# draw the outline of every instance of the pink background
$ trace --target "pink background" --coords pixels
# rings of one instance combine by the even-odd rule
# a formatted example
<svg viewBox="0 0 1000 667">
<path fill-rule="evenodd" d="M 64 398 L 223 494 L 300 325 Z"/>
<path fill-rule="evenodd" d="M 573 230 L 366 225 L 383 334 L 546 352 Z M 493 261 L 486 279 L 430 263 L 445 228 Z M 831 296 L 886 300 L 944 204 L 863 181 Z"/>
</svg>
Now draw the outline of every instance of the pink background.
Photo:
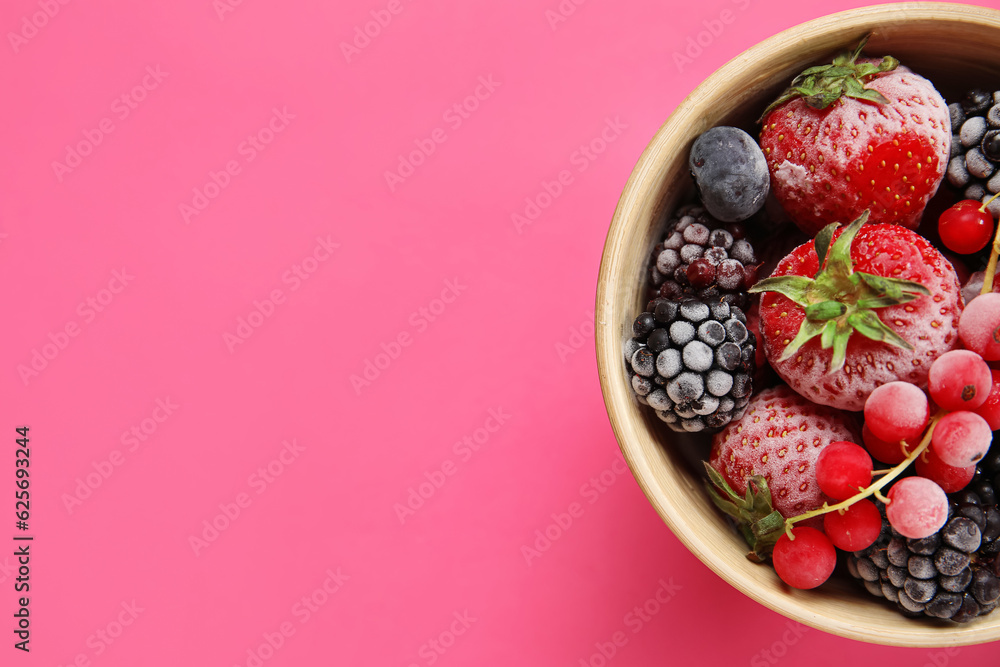
<svg viewBox="0 0 1000 667">
<path fill-rule="evenodd" d="M 7 0 L 0 11 L 3 106 L 0 214 L 0 263 L 5 331 L 0 367 L 1 514 L 0 552 L 0 665 L 525 665 L 775 664 L 986 664 L 996 646 L 944 651 L 879 648 L 800 628 L 736 592 L 687 551 L 663 524 L 623 466 L 601 399 L 591 334 L 595 285 L 604 238 L 621 189 L 644 146 L 679 101 L 713 70 L 757 41 L 818 15 L 870 3 L 836 0 L 819 7 L 791 0 L 709 0 L 693 3 L 592 0 L 559 17 L 559 0 L 522 0 L 505 7 L 488 2 L 187 0 L 172 2 Z M 31 654 L 13 650 L 14 428 L 31 428 Z M 674 58 L 728 8 L 736 19 L 683 67 Z M 547 185 L 554 197 L 530 225 L 512 221 Z"/>
</svg>

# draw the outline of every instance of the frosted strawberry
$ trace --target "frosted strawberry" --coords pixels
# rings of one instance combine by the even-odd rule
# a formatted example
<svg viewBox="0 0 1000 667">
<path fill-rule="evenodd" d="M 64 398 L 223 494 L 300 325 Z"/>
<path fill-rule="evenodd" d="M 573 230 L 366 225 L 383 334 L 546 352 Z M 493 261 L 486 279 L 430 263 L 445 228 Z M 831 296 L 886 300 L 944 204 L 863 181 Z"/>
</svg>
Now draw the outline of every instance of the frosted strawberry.
<svg viewBox="0 0 1000 667">
<path fill-rule="evenodd" d="M 870 209 L 872 222 L 897 224 L 914 229 L 928 201 L 936 191 L 947 169 L 951 140 L 951 123 L 947 104 L 931 83 L 888 56 L 879 61 L 859 58 L 864 42 L 854 52 L 841 55 L 830 65 L 809 68 L 793 80 L 792 85 L 765 111 L 760 140 L 769 168 L 772 191 L 792 220 L 804 231 L 813 236 L 828 223 L 854 220 L 864 209 Z"/>
<path fill-rule="evenodd" d="M 748 405 L 744 416 L 714 436 L 707 472 L 714 485 L 710 493 L 717 506 L 738 519 L 744 528 L 744 535 L 754 552 L 751 556 L 764 556 L 786 527 L 783 520 L 817 508 L 829 500 L 822 492 L 816 480 L 816 461 L 824 447 L 835 441 L 860 441 L 860 430 L 853 416 L 844 412 L 810 402 L 783 385 L 761 391 Z"/>
<path fill-rule="evenodd" d="M 760 315 L 764 351 L 773 369 L 797 392 L 817 403 L 851 411 L 861 411 L 869 394 L 878 386 L 899 379 L 925 388 L 931 363 L 939 356 L 957 346 L 957 323 L 963 307 L 957 275 L 948 260 L 923 237 L 898 225 L 866 225 L 867 212 L 846 227 L 826 226 L 811 243 L 801 245 L 780 261 L 772 276 L 757 283 L 750 292 L 762 292 Z"/>
</svg>

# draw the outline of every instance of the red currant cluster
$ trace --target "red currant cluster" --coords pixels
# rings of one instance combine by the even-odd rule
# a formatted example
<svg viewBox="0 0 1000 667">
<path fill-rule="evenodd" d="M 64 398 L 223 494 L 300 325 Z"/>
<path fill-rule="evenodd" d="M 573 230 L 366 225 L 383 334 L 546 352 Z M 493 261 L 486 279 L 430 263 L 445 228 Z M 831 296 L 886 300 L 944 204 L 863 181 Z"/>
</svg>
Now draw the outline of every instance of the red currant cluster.
<svg viewBox="0 0 1000 667">
<path fill-rule="evenodd" d="M 930 367 L 927 394 L 916 385 L 900 381 L 888 383 L 873 390 L 865 404 L 864 447 L 852 442 L 835 442 L 823 449 L 816 462 L 816 480 L 823 493 L 836 502 L 785 520 L 786 532 L 775 543 L 772 556 L 777 575 L 790 586 L 806 589 L 819 586 L 831 576 L 837 561 L 836 548 L 853 553 L 867 548 L 877 540 L 883 528 L 882 516 L 871 496 L 885 504 L 885 516 L 892 528 L 904 537 L 918 539 L 931 536 L 942 528 L 950 515 L 948 495 L 962 489 L 975 477 L 976 465 L 990 450 L 993 430 L 1000 429 L 1000 371 L 991 369 L 986 362 L 1000 360 L 1000 293 L 988 293 L 974 299 L 960 318 L 959 333 L 966 348 L 943 353 Z M 884 496 L 880 491 L 905 472 L 914 463 L 915 474 L 898 480 Z M 823 530 L 796 523 L 823 516 Z M 895 468 L 875 471 L 871 454 Z"/>
</svg>

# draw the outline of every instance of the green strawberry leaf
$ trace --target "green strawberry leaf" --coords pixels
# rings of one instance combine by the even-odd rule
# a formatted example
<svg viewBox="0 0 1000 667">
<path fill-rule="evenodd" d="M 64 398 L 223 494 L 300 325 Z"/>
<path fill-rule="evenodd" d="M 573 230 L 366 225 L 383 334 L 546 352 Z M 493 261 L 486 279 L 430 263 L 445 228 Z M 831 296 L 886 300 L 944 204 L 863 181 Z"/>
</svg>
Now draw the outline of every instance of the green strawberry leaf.
<svg viewBox="0 0 1000 667">
<path fill-rule="evenodd" d="M 708 461 L 703 461 L 708 479 L 705 485 L 710 498 L 719 509 L 735 520 L 738 528 L 750 548 L 747 558 L 755 562 L 763 562 L 770 554 L 776 541 L 785 531 L 785 518 L 773 507 L 771 494 L 766 479 L 760 475 L 753 475 L 747 479 L 747 493 L 742 497 L 735 493 L 719 472 L 712 468 Z"/>
<path fill-rule="evenodd" d="M 809 295 L 815 280 L 802 276 L 788 275 L 765 278 L 759 281 L 747 291 L 751 293 L 769 292 L 779 292 L 797 304 L 804 306 L 809 305 Z"/>
<path fill-rule="evenodd" d="M 881 295 L 893 298 L 901 298 L 906 294 L 911 293 L 915 296 L 922 295 L 930 295 L 930 290 L 920 283 L 911 281 L 876 275 L 864 272 L 856 272 L 857 275 L 869 286 L 875 290 Z"/>
<path fill-rule="evenodd" d="M 838 223 L 831 223 L 818 232 L 814 240 L 814 247 L 817 255 L 819 267 L 816 274 L 817 276 L 822 271 L 832 240 L 835 231 L 838 227 Z"/>
<path fill-rule="evenodd" d="M 882 321 L 874 311 L 868 310 L 854 313 L 848 317 L 848 322 L 857 332 L 872 340 L 884 342 L 894 346 L 909 350 L 914 348 L 897 333 L 886 325 Z"/>
<path fill-rule="evenodd" d="M 889 101 L 877 91 L 866 88 L 864 84 L 874 75 L 895 69 L 899 64 L 898 60 L 890 56 L 885 56 L 876 67 L 874 63 L 856 62 L 870 37 L 866 35 L 853 51 L 843 53 L 834 58 L 832 64 L 813 66 L 804 70 L 794 78 L 788 88 L 773 102 L 765 110 L 758 122 L 762 121 L 771 111 L 791 100 L 800 97 L 804 98 L 805 103 L 814 108 L 824 109 L 841 97 L 845 96 L 880 104 L 885 104 Z"/>
<path fill-rule="evenodd" d="M 805 313 L 807 318 L 814 321 L 823 321 L 837 318 L 843 315 L 847 312 L 847 306 L 837 301 L 826 301 L 810 305 L 805 307 Z"/>
</svg>

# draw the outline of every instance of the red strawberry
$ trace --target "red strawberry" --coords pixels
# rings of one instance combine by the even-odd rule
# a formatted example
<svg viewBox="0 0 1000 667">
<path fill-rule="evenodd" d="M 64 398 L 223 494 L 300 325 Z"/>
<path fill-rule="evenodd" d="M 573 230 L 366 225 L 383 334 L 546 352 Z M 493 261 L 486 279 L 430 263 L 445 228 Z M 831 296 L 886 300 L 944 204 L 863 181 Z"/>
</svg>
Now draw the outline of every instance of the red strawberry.
<svg viewBox="0 0 1000 667">
<path fill-rule="evenodd" d="M 766 531 L 766 514 L 772 507 L 786 519 L 819 507 L 829 500 L 820 490 L 815 478 L 815 462 L 823 448 L 835 441 L 860 442 L 860 430 L 853 415 L 829 407 L 813 404 L 783 384 L 758 393 L 749 403 L 744 416 L 714 436 L 709 463 L 710 468 L 718 473 L 735 494 L 729 497 L 731 504 L 737 505 L 733 498 L 746 495 L 749 481 L 758 511 L 733 514 L 744 524 L 757 524 L 751 532 L 758 538 Z M 756 555 L 766 555 L 767 544 L 761 545 L 748 540 Z M 732 508 L 719 504 L 723 495 L 713 488 L 713 499 L 726 512 L 733 515 Z M 774 540 L 783 532 L 784 522 L 775 517 L 771 519 L 780 529 L 774 529 Z M 763 502 L 761 485 L 770 496 L 770 503 Z M 710 479 L 727 495 L 717 478 L 709 472 Z"/>
<path fill-rule="evenodd" d="M 831 222 L 848 222 L 869 208 L 873 223 L 892 223 L 915 229 L 928 201 L 936 191 L 947 168 L 951 139 L 951 122 L 946 102 L 928 80 L 910 71 L 889 55 L 880 61 L 858 58 L 864 42 L 852 53 L 841 55 L 831 65 L 809 68 L 765 111 L 760 140 L 770 171 L 772 189 L 791 219 L 804 231 L 812 235 Z"/>
<path fill-rule="evenodd" d="M 958 345 L 957 325 L 963 306 L 958 279 L 951 263 L 921 235 L 896 225 L 865 225 L 866 213 L 845 228 L 829 225 L 810 243 L 799 246 L 780 262 L 771 276 L 757 283 L 750 292 L 764 292 L 760 304 L 761 331 L 765 353 L 773 369 L 796 391 L 814 402 L 846 410 L 860 411 L 874 387 L 900 379 L 924 387 L 931 362 Z"/>
</svg>

